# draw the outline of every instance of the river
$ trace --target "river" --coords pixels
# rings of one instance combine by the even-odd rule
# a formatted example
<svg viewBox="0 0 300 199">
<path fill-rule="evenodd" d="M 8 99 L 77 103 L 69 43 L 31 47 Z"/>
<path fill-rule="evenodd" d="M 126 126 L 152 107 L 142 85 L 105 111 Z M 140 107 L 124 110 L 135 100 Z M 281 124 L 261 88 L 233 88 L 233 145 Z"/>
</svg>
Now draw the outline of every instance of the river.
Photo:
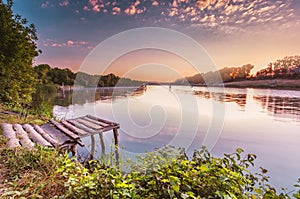
<svg viewBox="0 0 300 199">
<path fill-rule="evenodd" d="M 146 91 L 135 92 L 131 89 L 125 88 L 119 88 L 114 90 L 110 88 L 80 90 L 75 93 L 65 93 L 56 99 L 56 106 L 54 106 L 54 115 L 59 119 L 69 119 L 89 114 L 117 122 L 121 125 L 119 140 L 122 149 L 120 153 L 126 158 L 168 145 L 186 148 L 189 154 L 195 149 L 199 149 L 203 145 L 207 146 L 213 155 L 220 156 L 225 153 L 232 153 L 239 147 L 244 149 L 246 153 L 255 153 L 258 157 L 255 163 L 255 167 L 263 166 L 271 177 L 270 183 L 277 188 L 286 187 L 290 190 L 300 176 L 300 91 L 261 89 L 212 88 L 176 86 L 148 86 Z M 108 151 L 114 135 L 108 131 L 104 136 Z M 90 139 L 85 137 L 84 142 L 88 149 L 90 146 Z M 97 146 L 96 156 L 100 154 L 100 147 Z M 101 143 L 97 139 L 95 143 Z"/>
</svg>

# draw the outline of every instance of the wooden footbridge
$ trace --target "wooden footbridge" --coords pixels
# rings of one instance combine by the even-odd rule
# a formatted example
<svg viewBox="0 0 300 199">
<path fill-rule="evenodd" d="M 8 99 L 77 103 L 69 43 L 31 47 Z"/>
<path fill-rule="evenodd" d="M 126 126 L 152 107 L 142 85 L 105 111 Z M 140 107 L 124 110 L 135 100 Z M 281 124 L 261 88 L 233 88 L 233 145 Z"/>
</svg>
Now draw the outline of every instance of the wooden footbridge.
<svg viewBox="0 0 300 199">
<path fill-rule="evenodd" d="M 3 129 L 4 135 L 8 140 L 8 148 L 25 147 L 31 149 L 37 144 L 47 147 L 54 147 L 60 149 L 69 149 L 75 154 L 77 145 L 84 146 L 82 138 L 90 136 L 92 141 L 91 145 L 92 147 L 91 152 L 93 156 L 94 150 L 94 135 L 99 133 L 102 150 L 102 153 L 104 148 L 103 133 L 113 130 L 115 145 L 118 146 L 118 130 L 121 126 L 117 123 L 113 122 L 89 115 L 86 116 L 73 119 L 57 121 L 53 119 L 50 120 L 50 122 L 42 126 L 37 125 L 33 124 L 14 124 L 2 123 L 1 125 Z"/>
</svg>

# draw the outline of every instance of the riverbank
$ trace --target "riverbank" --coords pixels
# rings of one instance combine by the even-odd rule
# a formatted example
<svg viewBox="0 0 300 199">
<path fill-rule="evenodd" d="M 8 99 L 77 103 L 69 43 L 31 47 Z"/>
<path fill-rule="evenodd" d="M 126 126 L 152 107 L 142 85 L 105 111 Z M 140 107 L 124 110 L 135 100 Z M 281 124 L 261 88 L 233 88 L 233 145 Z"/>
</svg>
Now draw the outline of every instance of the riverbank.
<svg viewBox="0 0 300 199">
<path fill-rule="evenodd" d="M 6 140 L 0 127 L 0 192 L 1 198 L 117 198 L 147 198 L 151 196 L 155 198 L 198 198 L 202 197 L 223 198 L 251 198 L 261 198 L 264 196 L 276 197 L 280 194 L 273 188 L 268 186 L 264 180 L 266 175 L 266 170 L 262 170 L 262 178 L 248 171 L 250 165 L 254 165 L 255 155 L 251 154 L 248 155 L 244 154 L 242 149 L 237 149 L 235 153 L 219 158 L 214 158 L 203 148 L 196 151 L 192 158 L 187 157 L 185 152 L 174 148 L 164 148 L 145 154 L 145 158 L 138 158 L 136 162 L 126 163 L 129 169 L 127 173 L 114 166 L 111 162 L 100 160 L 94 161 L 86 165 L 83 165 L 54 149 L 37 146 L 31 150 L 20 147 L 13 149 L 6 148 Z M 19 116 L 11 112 L 6 112 L 4 115 L 14 118 L 16 123 L 22 122 L 17 120 Z M 4 116 L 0 122 L 8 122 Z M 291 198 L 287 195 L 283 194 L 281 198 Z M 299 192 L 293 191 L 292 193 L 299 196 Z M 257 192 L 248 192 L 254 188 Z M 114 158 L 108 155 L 107 160 Z M 257 184 L 263 182 L 264 186 Z M 258 177 L 258 181 L 253 177 Z"/>
<path fill-rule="evenodd" d="M 243 81 L 231 82 L 224 83 L 225 88 L 226 87 L 241 88 L 260 88 L 277 89 L 296 90 L 300 90 L 300 79 L 291 80 L 287 79 L 270 79 L 268 80 L 247 80 Z"/>
</svg>

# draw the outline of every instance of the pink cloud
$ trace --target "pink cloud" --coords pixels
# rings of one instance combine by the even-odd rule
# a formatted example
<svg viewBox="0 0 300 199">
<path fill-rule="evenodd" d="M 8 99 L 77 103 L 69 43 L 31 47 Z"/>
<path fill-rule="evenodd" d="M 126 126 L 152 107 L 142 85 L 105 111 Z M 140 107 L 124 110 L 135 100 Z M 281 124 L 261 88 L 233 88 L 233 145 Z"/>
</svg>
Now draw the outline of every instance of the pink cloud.
<svg viewBox="0 0 300 199">
<path fill-rule="evenodd" d="M 154 6 L 158 6 L 160 4 L 156 1 L 153 1 L 152 4 Z"/>
<path fill-rule="evenodd" d="M 85 11 L 90 11 L 90 7 L 89 9 L 88 6 L 84 6 L 83 9 Z"/>
<path fill-rule="evenodd" d="M 141 9 L 138 9 L 136 13 L 139 14 L 143 13 L 145 11 Z"/>
<path fill-rule="evenodd" d="M 94 7 L 96 4 L 97 6 L 98 1 L 99 0 L 89 0 L 89 3 Z"/>
<path fill-rule="evenodd" d="M 73 46 L 74 45 L 74 41 L 70 40 L 68 40 L 67 43 L 68 46 Z"/>
<path fill-rule="evenodd" d="M 86 48 L 90 45 L 89 44 L 87 41 L 81 40 L 77 41 L 71 40 L 69 40 L 65 42 L 58 42 L 54 40 L 50 39 L 46 39 L 46 40 L 42 42 L 44 43 L 42 45 L 45 47 L 61 47 L 59 48 L 68 47 L 77 47 Z"/>
<path fill-rule="evenodd" d="M 82 45 L 87 45 L 89 43 L 85 41 L 80 41 L 79 44 Z"/>
<path fill-rule="evenodd" d="M 124 10 L 124 12 L 128 15 L 134 15 L 136 13 L 136 9 L 134 5 L 131 5 L 130 7 Z"/>
<path fill-rule="evenodd" d="M 172 7 L 178 7 L 177 2 L 178 1 L 174 0 L 172 4 Z"/>
<path fill-rule="evenodd" d="M 99 5 L 95 5 L 92 10 L 96 12 L 100 12 L 100 8 Z"/>
<path fill-rule="evenodd" d="M 45 1 L 45 2 L 41 4 L 42 9 L 43 8 L 47 8 L 50 4 L 49 1 Z"/>
<path fill-rule="evenodd" d="M 63 45 L 62 44 L 54 43 L 50 46 L 55 47 L 63 47 Z"/>
<path fill-rule="evenodd" d="M 119 7 L 113 7 L 112 12 L 113 16 L 114 15 L 120 14 L 121 10 Z"/>
<path fill-rule="evenodd" d="M 64 0 L 64 1 L 58 4 L 61 6 L 68 6 L 69 5 L 69 1 L 68 0 Z"/>
<path fill-rule="evenodd" d="M 138 6 L 141 2 L 138 0 L 134 3 L 134 6 Z"/>
</svg>

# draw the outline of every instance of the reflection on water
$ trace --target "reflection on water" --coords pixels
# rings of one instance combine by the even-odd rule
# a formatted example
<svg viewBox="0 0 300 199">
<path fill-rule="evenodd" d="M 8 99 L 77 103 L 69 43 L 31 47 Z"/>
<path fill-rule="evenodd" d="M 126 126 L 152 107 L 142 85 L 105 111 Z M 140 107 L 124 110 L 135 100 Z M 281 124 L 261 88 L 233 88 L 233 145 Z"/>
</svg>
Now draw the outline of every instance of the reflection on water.
<svg viewBox="0 0 300 199">
<path fill-rule="evenodd" d="M 232 152 L 239 147 L 244 148 L 247 153 L 254 153 L 258 155 L 257 166 L 263 166 L 269 169 L 272 178 L 271 182 L 274 186 L 291 187 L 300 175 L 300 161 L 298 157 L 300 152 L 300 135 L 299 131 L 300 121 L 300 91 L 293 91 L 258 89 L 241 89 L 227 88 L 223 90 L 219 88 L 187 87 L 181 86 L 148 86 L 146 91 L 133 92 L 136 88 L 96 89 L 77 90 L 73 95 L 79 99 L 72 105 L 72 93 L 67 93 L 63 96 L 57 96 L 56 101 L 60 106 L 55 106 L 54 113 L 57 117 L 69 119 L 90 114 L 119 123 L 121 127 L 119 136 L 120 146 L 124 146 L 126 151 L 120 151 L 121 155 L 125 153 L 139 153 L 152 150 L 156 147 L 161 147 L 167 144 L 187 148 L 188 152 L 201 147 L 209 129 L 214 129 L 215 124 L 211 123 L 213 117 L 221 117 L 221 114 L 214 115 L 213 108 L 219 108 L 220 103 L 226 106 L 223 129 L 212 152 L 214 156 Z M 82 139 L 89 151 L 94 151 L 95 157 L 100 157 L 113 141 L 113 132 L 106 132 L 102 137 L 86 138 Z"/>
<path fill-rule="evenodd" d="M 276 118 L 284 118 L 296 120 L 300 123 L 300 98 L 296 97 L 280 96 L 280 91 L 277 91 L 279 95 L 277 95 L 259 94 L 251 96 L 249 93 L 235 93 L 229 92 L 233 89 L 227 89 L 227 91 L 223 92 L 206 91 L 202 90 L 197 90 L 193 91 L 193 94 L 203 99 L 209 99 L 220 102 L 233 102 L 237 104 L 241 109 L 245 111 L 245 108 L 247 104 L 247 97 L 250 97 L 261 105 L 262 111 L 266 112 Z M 298 92 L 297 90 L 293 92 Z M 235 91 L 237 90 L 239 89 L 235 89 Z M 189 92 L 184 92 L 187 93 Z"/>
<path fill-rule="evenodd" d="M 76 89 L 73 91 L 61 91 L 51 96 L 52 100 L 55 105 L 64 106 L 68 106 L 72 104 L 73 104 L 72 100 L 75 98 L 76 100 L 74 103 L 82 105 L 86 103 L 97 101 L 109 102 L 114 101 L 118 98 L 132 95 L 137 96 L 141 95 L 146 91 L 144 90 L 139 89 L 136 87 L 118 87 L 114 88 L 110 87 L 103 87 L 99 88 L 86 88 Z"/>
<path fill-rule="evenodd" d="M 269 96 L 265 96 L 260 95 L 252 97 L 261 104 L 262 108 L 270 114 L 276 117 L 285 118 L 296 120 L 299 122 L 300 120 L 300 98 L 290 97 Z"/>
<path fill-rule="evenodd" d="M 198 96 L 205 99 L 212 99 L 221 102 L 234 102 L 238 104 L 241 108 L 244 108 L 246 106 L 247 94 L 243 94 L 227 93 L 214 92 L 204 91 L 194 91 L 194 95 Z"/>
</svg>

